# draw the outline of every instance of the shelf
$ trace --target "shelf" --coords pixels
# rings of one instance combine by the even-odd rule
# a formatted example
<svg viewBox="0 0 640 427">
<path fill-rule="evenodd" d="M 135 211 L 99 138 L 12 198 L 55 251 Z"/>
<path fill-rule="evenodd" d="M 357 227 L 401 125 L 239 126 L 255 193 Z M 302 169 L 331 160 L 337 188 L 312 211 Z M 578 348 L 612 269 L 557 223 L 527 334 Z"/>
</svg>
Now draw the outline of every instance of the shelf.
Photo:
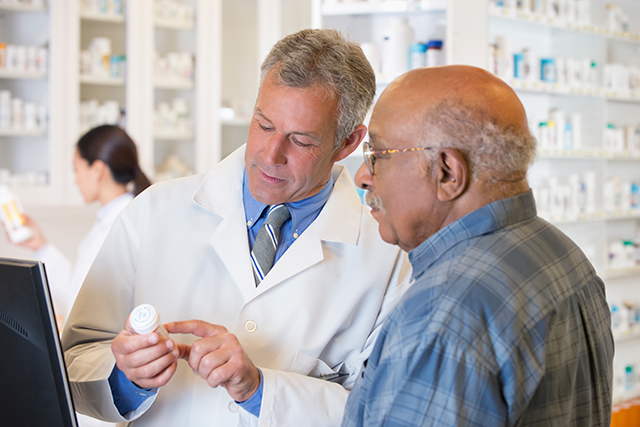
<svg viewBox="0 0 640 427">
<path fill-rule="evenodd" d="M 80 15 L 81 19 L 95 21 L 113 23 L 125 23 L 125 18 L 123 14 L 115 14 L 99 13 L 86 11 L 82 11 Z"/>
<path fill-rule="evenodd" d="M 194 135 L 190 132 L 179 132 L 164 131 L 160 132 L 154 132 L 154 140 L 166 140 L 170 141 L 189 140 L 194 140 Z"/>
<path fill-rule="evenodd" d="M 640 103 L 640 91 L 629 91 L 629 93 L 624 94 L 614 91 L 606 91 L 606 98 L 611 101 L 626 102 L 636 103 Z"/>
<path fill-rule="evenodd" d="M 125 82 L 123 78 L 103 77 L 99 77 L 84 75 L 80 75 L 80 83 L 85 84 L 97 85 L 110 86 L 124 86 Z"/>
<path fill-rule="evenodd" d="M 4 2 L 0 1 L 0 10 L 20 11 L 27 12 L 34 12 L 38 13 L 47 11 L 44 5 L 45 4 L 38 6 L 27 4 L 14 3 L 8 2 Z"/>
<path fill-rule="evenodd" d="M 190 22 L 173 20 L 169 19 L 160 18 L 156 17 L 154 20 L 154 24 L 156 28 L 160 28 L 182 30 L 192 30 L 196 27 L 193 21 Z"/>
<path fill-rule="evenodd" d="M 616 152 L 607 150 L 587 149 L 570 150 L 552 149 L 542 149 L 538 151 L 537 158 L 547 160 L 596 160 L 619 161 L 640 161 L 640 153 L 626 151 L 622 152 Z"/>
<path fill-rule="evenodd" d="M 602 279 L 620 278 L 638 276 L 640 275 L 640 265 L 635 267 L 624 268 L 618 269 L 606 269 L 602 275 Z"/>
<path fill-rule="evenodd" d="M 552 29 L 565 31 L 587 36 L 593 36 L 614 41 L 619 41 L 640 44 L 640 34 L 636 33 L 620 32 L 612 33 L 606 28 L 595 25 L 580 25 L 569 23 L 561 22 L 547 16 L 535 13 L 525 13 L 512 9 L 491 5 L 490 10 L 490 16 L 498 18 L 550 28 Z"/>
<path fill-rule="evenodd" d="M 189 89 L 193 89 L 194 85 L 193 80 L 181 79 L 162 79 L 156 78 L 154 85 L 156 88 L 163 89 L 171 89 L 180 90 Z"/>
<path fill-rule="evenodd" d="M 612 213 L 602 212 L 596 212 L 589 214 L 579 214 L 578 217 L 573 217 L 554 215 L 548 215 L 543 212 L 539 212 L 539 216 L 555 224 L 577 224 L 595 222 L 635 220 L 640 218 L 640 211 L 617 211 Z"/>
<path fill-rule="evenodd" d="M 389 0 L 387 1 L 379 2 L 327 3 L 322 5 L 322 14 L 326 16 L 355 15 L 367 15 L 396 13 L 437 12 L 445 12 L 447 8 L 447 4 L 446 0 L 431 0 L 413 1 Z"/>
<path fill-rule="evenodd" d="M 616 221 L 633 220 L 640 219 L 640 211 L 618 211 L 611 213 L 607 213 L 605 219 L 608 221 Z"/>
<path fill-rule="evenodd" d="M 222 125 L 229 126 L 249 126 L 251 122 L 251 118 L 235 118 L 231 119 L 224 119 L 221 121 Z"/>
<path fill-rule="evenodd" d="M 581 160 L 600 160 L 603 156 L 601 150 L 591 149 L 566 150 L 554 149 L 543 149 L 538 151 L 537 158 L 540 159 L 559 159 L 564 160 L 568 159 Z"/>
<path fill-rule="evenodd" d="M 46 73 L 33 72 L 21 71 L 13 71 L 0 69 L 0 78 L 5 79 L 25 79 L 38 80 L 42 80 L 46 79 Z"/>
<path fill-rule="evenodd" d="M 532 93 L 556 95 L 563 96 L 568 96 L 589 97 L 599 99 L 604 99 L 610 101 L 619 102 L 640 103 L 640 91 L 629 91 L 629 93 L 622 93 L 615 91 L 610 91 L 600 87 L 594 88 L 573 88 L 566 86 L 561 86 L 556 83 L 543 82 L 539 81 L 532 82 L 526 79 L 502 79 L 516 91 Z"/>
<path fill-rule="evenodd" d="M 606 220 L 606 214 L 603 212 L 596 212 L 589 214 L 584 213 L 580 214 L 576 217 L 563 216 L 555 215 L 549 215 L 539 211 L 538 215 L 542 218 L 550 222 L 555 225 L 564 224 L 577 224 L 595 222 L 601 222 Z"/>
<path fill-rule="evenodd" d="M 41 129 L 26 130 L 24 129 L 19 130 L 13 129 L 4 129 L 0 128 L 0 137 L 19 137 L 26 136 L 24 137 L 38 136 L 42 136 L 46 135 L 46 131 Z"/>
<path fill-rule="evenodd" d="M 612 400 L 612 404 L 614 405 L 626 402 L 637 398 L 640 397 L 640 387 L 636 387 L 632 390 L 629 390 L 618 396 L 614 395 Z M 627 425 L 629 424 L 625 424 L 625 426 Z"/>
<path fill-rule="evenodd" d="M 640 338 L 640 330 L 634 329 L 629 329 L 623 332 L 618 331 L 615 333 L 613 333 L 613 337 L 616 344 L 623 342 L 631 341 L 636 340 Z"/>
<path fill-rule="evenodd" d="M 605 97 L 605 91 L 601 88 L 571 88 L 567 86 L 561 86 L 555 83 L 537 81 L 533 82 L 522 79 L 512 79 L 508 80 L 504 79 L 506 83 L 510 85 L 514 90 L 535 93 L 559 95 L 572 96 L 603 98 Z"/>
</svg>

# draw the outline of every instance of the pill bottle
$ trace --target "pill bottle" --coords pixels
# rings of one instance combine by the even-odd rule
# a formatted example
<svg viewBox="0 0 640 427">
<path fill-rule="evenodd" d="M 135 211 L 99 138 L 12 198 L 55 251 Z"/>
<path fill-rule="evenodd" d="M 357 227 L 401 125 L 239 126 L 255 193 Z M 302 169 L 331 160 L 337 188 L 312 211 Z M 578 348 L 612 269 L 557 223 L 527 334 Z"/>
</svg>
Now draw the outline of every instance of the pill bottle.
<svg viewBox="0 0 640 427">
<path fill-rule="evenodd" d="M 419 43 L 419 42 L 411 45 L 411 57 L 410 66 L 411 70 L 424 67 L 427 65 L 426 55 L 427 49 L 427 45 L 424 43 Z"/>
<path fill-rule="evenodd" d="M 2 69 L 6 68 L 6 43 L 0 42 L 0 69 Z"/>
<path fill-rule="evenodd" d="M 443 40 L 429 40 L 427 44 L 426 55 L 426 64 L 428 67 L 441 66 L 446 65 L 445 53 L 443 49 Z"/>
<path fill-rule="evenodd" d="M 161 323 L 160 316 L 155 307 L 149 304 L 142 304 L 138 306 L 131 312 L 129 320 L 132 327 L 137 334 L 147 334 L 153 332 L 157 332 L 161 339 L 169 339 L 169 335 L 167 331 Z"/>
<path fill-rule="evenodd" d="M 389 82 L 410 69 L 410 47 L 414 40 L 414 30 L 409 26 L 407 18 L 392 18 L 391 23 L 384 28 L 383 32 L 382 55 L 382 72 L 385 80 Z"/>
<path fill-rule="evenodd" d="M 33 236 L 32 230 L 27 225 L 23 215 L 24 211 L 20 202 L 16 196 L 5 186 L 0 186 L 0 216 L 11 241 L 15 243 L 23 242 L 29 239 Z"/>
</svg>

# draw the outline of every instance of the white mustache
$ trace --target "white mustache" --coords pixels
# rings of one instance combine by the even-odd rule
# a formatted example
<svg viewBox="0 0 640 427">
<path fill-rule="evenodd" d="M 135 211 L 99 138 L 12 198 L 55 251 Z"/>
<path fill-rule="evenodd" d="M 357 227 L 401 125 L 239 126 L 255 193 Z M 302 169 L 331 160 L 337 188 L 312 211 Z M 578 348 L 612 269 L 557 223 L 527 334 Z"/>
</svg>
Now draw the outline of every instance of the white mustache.
<svg viewBox="0 0 640 427">
<path fill-rule="evenodd" d="M 377 194 L 371 193 L 368 189 L 365 193 L 365 204 L 371 208 L 372 209 L 377 209 L 383 211 L 384 211 L 384 207 L 383 203 L 381 199 Z"/>
</svg>

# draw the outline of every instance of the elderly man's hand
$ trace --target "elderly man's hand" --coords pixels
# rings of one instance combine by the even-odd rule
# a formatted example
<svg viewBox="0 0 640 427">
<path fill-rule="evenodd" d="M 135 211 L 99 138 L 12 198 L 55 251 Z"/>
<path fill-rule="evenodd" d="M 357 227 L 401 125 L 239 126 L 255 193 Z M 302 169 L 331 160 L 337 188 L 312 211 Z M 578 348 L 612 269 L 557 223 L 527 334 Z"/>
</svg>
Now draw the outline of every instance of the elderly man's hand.
<svg viewBox="0 0 640 427">
<path fill-rule="evenodd" d="M 243 350 L 236 336 L 230 333 L 224 327 L 197 320 L 166 323 L 165 327 L 171 333 L 193 334 L 201 338 L 189 346 L 179 343 L 180 358 L 188 361 L 189 365 L 197 375 L 206 380 L 209 386 L 214 388 L 220 386 L 224 387 L 233 399 L 240 402 L 248 400 L 258 389 L 260 382 L 260 375 L 258 370 Z"/>
<path fill-rule="evenodd" d="M 116 359 L 117 367 L 125 374 L 128 379 L 141 388 L 155 388 L 163 386 L 168 382 L 176 371 L 179 352 L 172 340 L 161 340 L 158 334 L 154 332 L 142 335 L 135 334 L 127 318 L 125 327 L 116 337 L 112 343 L 111 348 Z"/>
</svg>

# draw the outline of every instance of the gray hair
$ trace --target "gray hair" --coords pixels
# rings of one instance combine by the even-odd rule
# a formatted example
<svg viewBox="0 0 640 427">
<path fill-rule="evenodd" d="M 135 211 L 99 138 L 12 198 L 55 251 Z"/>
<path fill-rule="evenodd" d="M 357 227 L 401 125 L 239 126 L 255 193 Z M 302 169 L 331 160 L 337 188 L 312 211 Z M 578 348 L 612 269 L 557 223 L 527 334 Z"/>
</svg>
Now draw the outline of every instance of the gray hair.
<svg viewBox="0 0 640 427">
<path fill-rule="evenodd" d="M 426 151 L 427 155 L 433 158 L 438 149 L 447 147 L 459 150 L 463 155 L 468 164 L 472 179 L 477 180 L 483 175 L 489 175 L 489 180 L 504 181 L 524 179 L 529 168 L 533 164 L 536 154 L 536 139 L 532 136 L 527 128 L 523 129 L 512 126 L 499 126 L 486 110 L 480 107 L 472 107 L 465 105 L 461 99 L 446 99 L 438 104 L 427 113 L 425 123 L 426 138 L 429 145 L 436 149 Z"/>
<path fill-rule="evenodd" d="M 289 87 L 306 88 L 318 84 L 339 95 L 335 148 L 339 147 L 344 141 L 363 121 L 375 95 L 375 73 L 358 44 L 347 41 L 338 31 L 327 29 L 306 29 L 288 36 L 276 43 L 262 64 L 260 82 L 261 86 L 268 72 L 274 68 L 279 84 Z"/>
</svg>

